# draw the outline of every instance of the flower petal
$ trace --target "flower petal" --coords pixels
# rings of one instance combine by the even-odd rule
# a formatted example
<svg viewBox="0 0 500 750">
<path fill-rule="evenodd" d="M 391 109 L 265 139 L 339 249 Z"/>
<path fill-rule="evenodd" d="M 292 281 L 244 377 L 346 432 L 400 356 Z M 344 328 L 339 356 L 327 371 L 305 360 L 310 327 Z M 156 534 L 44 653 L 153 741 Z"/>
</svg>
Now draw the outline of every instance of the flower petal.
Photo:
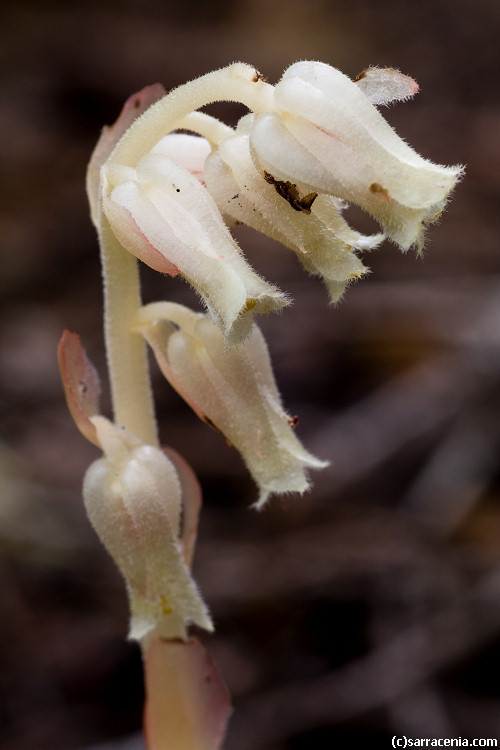
<svg viewBox="0 0 500 750">
<path fill-rule="evenodd" d="M 179 268 L 160 251 L 150 240 L 142 228 L 137 218 L 145 201 L 139 186 L 135 181 L 124 181 L 113 192 L 111 200 L 105 195 L 103 202 L 103 207 L 114 234 L 125 249 L 152 268 L 162 273 L 174 276 L 179 273 Z M 150 222 L 155 222 L 155 229 L 167 241 L 174 238 L 169 226 L 164 228 L 159 217 L 150 214 Z"/>
<path fill-rule="evenodd" d="M 215 203 L 208 192 L 195 177 L 166 157 L 157 154 L 144 157 L 139 164 L 135 179 L 118 180 L 118 184 L 113 188 L 116 172 L 113 166 L 107 171 L 108 184 L 104 194 L 104 208 L 114 232 L 124 247 L 158 270 L 165 270 L 172 266 L 179 271 L 201 296 L 211 314 L 220 326 L 230 343 L 235 343 L 246 336 L 251 327 L 254 314 L 279 309 L 289 303 L 286 297 L 275 287 L 262 280 L 246 262 L 224 223 Z"/>
<path fill-rule="evenodd" d="M 267 172 L 264 177 L 256 168 L 250 154 L 248 135 L 240 133 L 223 141 L 218 150 L 208 157 L 205 164 L 205 177 L 208 188 L 216 200 L 221 210 L 237 220 L 255 228 L 292 249 L 309 273 L 321 275 L 327 284 L 334 282 L 338 283 L 333 301 L 337 301 L 348 281 L 364 274 L 366 270 L 361 261 L 353 252 L 353 248 L 364 249 L 374 247 L 383 239 L 382 235 L 367 237 L 352 230 L 341 216 L 339 208 L 330 197 L 313 193 L 309 196 L 301 197 L 295 185 L 272 180 Z M 323 205 L 318 213 L 315 209 L 318 201 Z M 330 203 L 329 210 L 324 203 Z"/>
<path fill-rule="evenodd" d="M 424 165 L 433 165 L 419 155 L 399 137 L 390 125 L 372 104 L 360 88 L 347 76 L 337 69 L 323 63 L 312 61 L 302 61 L 289 67 L 284 73 L 274 92 L 276 105 L 279 110 L 305 118 L 313 124 L 338 137 L 344 136 L 348 142 L 356 144 L 356 148 L 362 151 L 366 147 L 372 149 L 378 145 L 382 148 L 385 155 L 391 154 L 403 162 L 418 167 Z"/>
<path fill-rule="evenodd" d="M 204 138 L 197 136 L 181 133 L 171 133 L 160 140 L 149 154 L 165 156 L 177 164 L 185 169 L 194 176 L 202 183 L 204 182 L 203 171 L 205 160 L 210 153 L 211 149 L 209 142 Z"/>
<path fill-rule="evenodd" d="M 323 468 L 326 464 L 306 451 L 294 434 L 292 427 L 295 422 L 283 409 L 272 371 L 268 350 L 262 335 L 255 325 L 243 344 L 227 349 L 221 333 L 209 318 L 174 303 L 154 303 L 143 308 L 138 317 L 138 327 L 152 347 L 160 367 L 169 381 L 190 404 L 194 403 L 198 414 L 224 435 L 228 442 L 239 450 L 260 491 L 256 507 L 261 508 L 272 493 L 303 492 L 310 486 L 305 473 L 305 468 Z"/>
<path fill-rule="evenodd" d="M 371 103 L 357 84 L 330 66 L 314 62 L 301 62 L 290 67 L 275 88 L 274 95 L 277 111 L 256 116 L 251 133 L 252 154 L 258 166 L 269 172 L 275 179 L 296 182 L 303 190 L 324 192 L 358 204 L 380 222 L 386 233 L 404 249 L 421 242 L 422 226 L 435 220 L 444 207 L 447 198 L 461 172 L 461 167 L 442 167 L 422 158 L 399 137 Z"/>
<path fill-rule="evenodd" d="M 89 519 L 126 580 L 132 615 L 129 637 L 140 640 L 153 631 L 165 638 L 185 638 L 188 624 L 192 623 L 209 630 L 214 629 L 206 607 L 189 572 L 178 538 L 180 527 L 181 489 L 175 468 L 167 457 L 159 448 L 142 444 L 133 436 L 101 417 L 94 417 L 93 421 L 106 456 L 93 463 L 87 471 L 84 482 L 84 500 Z"/>
</svg>

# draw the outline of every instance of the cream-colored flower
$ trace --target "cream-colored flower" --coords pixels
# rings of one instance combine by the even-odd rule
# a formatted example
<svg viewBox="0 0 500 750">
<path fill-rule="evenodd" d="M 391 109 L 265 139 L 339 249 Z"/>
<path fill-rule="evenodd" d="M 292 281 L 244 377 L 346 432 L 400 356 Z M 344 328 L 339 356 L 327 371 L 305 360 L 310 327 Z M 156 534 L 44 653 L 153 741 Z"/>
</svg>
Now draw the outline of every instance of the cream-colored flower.
<svg viewBox="0 0 500 750">
<path fill-rule="evenodd" d="M 398 136 L 371 102 L 385 103 L 389 100 L 410 96 L 417 89 L 416 84 L 396 71 L 366 71 L 357 84 L 329 65 L 312 61 L 303 61 L 289 67 L 274 89 L 275 110 L 258 114 L 251 129 L 250 138 L 252 153 L 258 168 L 267 172 L 274 180 L 293 182 L 304 194 L 313 191 L 326 193 L 359 205 L 378 221 L 386 234 L 405 250 L 413 245 L 422 248 L 424 227 L 438 218 L 461 172 L 461 168 L 436 165 L 420 156 Z"/>
<path fill-rule="evenodd" d="M 211 148 L 207 139 L 199 136 L 183 133 L 174 132 L 169 134 L 161 139 L 153 148 L 150 153 L 167 157 L 178 165 L 182 167 L 198 179 L 200 183 L 204 184 L 204 168 L 205 160 L 211 152 Z"/>
<path fill-rule="evenodd" d="M 156 270 L 173 275 L 180 273 L 197 291 L 229 342 L 234 343 L 244 338 L 251 327 L 254 314 L 279 309 L 287 304 L 287 299 L 278 289 L 260 278 L 245 260 L 224 222 L 214 201 L 197 177 L 164 153 L 161 143 L 140 160 L 136 169 L 113 164 L 104 165 L 101 171 L 103 207 L 112 229 L 122 246 Z M 165 141 L 163 145 L 170 145 L 173 141 Z M 201 142 L 195 138 L 196 147 Z"/>
<path fill-rule="evenodd" d="M 272 371 L 267 346 L 259 329 L 254 325 L 249 335 L 240 345 L 228 348 L 221 333 L 208 316 L 196 313 L 183 306 L 174 303 L 160 302 L 143 307 L 137 318 L 137 326 L 152 348 L 162 371 L 171 384 L 201 418 L 222 433 L 228 442 L 238 449 L 259 488 L 259 497 L 255 507 L 261 508 L 272 493 L 304 492 L 309 485 L 306 475 L 306 468 L 323 468 L 327 464 L 306 452 L 292 430 L 296 420 L 289 417 L 283 409 Z"/>
<path fill-rule="evenodd" d="M 92 417 L 105 456 L 90 465 L 85 475 L 83 493 L 87 515 L 99 537 L 117 565 L 126 582 L 130 601 L 131 619 L 129 638 L 141 640 L 154 631 L 156 635 L 167 638 L 186 638 L 188 625 L 194 624 L 211 631 L 213 626 L 207 609 L 189 572 L 180 541 L 181 504 L 182 496 L 181 485 L 174 465 L 160 448 L 141 444 L 133 435 L 102 417 Z"/>
<path fill-rule="evenodd" d="M 348 282 L 363 275 L 367 270 L 354 251 L 374 248 L 382 241 L 383 235 L 365 236 L 353 230 L 341 216 L 341 202 L 331 196 L 314 192 L 300 195 L 296 185 L 289 182 L 273 180 L 270 174 L 258 170 L 251 157 L 249 145 L 249 133 L 254 117 L 250 115 L 241 120 L 236 133 L 224 139 L 206 159 L 204 173 L 207 186 L 223 213 L 262 232 L 292 249 L 308 271 L 323 278 L 329 291 L 332 303 L 339 300 Z"/>
</svg>

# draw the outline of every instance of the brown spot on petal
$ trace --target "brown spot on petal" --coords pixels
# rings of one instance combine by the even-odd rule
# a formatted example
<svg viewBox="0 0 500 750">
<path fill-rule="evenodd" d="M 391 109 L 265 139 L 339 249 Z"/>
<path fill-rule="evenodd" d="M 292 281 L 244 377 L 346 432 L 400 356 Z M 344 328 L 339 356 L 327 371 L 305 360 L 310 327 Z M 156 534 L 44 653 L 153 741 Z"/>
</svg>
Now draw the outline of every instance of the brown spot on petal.
<svg viewBox="0 0 500 750">
<path fill-rule="evenodd" d="M 360 73 L 352 80 L 355 82 L 357 82 L 361 80 L 366 77 L 367 73 L 367 68 Z"/>
<path fill-rule="evenodd" d="M 267 83 L 269 79 L 257 70 L 255 70 L 254 75 L 252 79 L 253 82 L 262 81 Z"/>
<path fill-rule="evenodd" d="M 276 179 L 269 173 L 264 170 L 264 179 L 275 188 L 276 192 L 289 203 L 294 210 L 310 214 L 312 205 L 318 194 L 314 192 L 301 197 L 297 185 L 287 181 L 281 181 Z"/>
<path fill-rule="evenodd" d="M 375 67 L 371 67 L 363 70 L 352 80 L 355 82 L 361 81 L 369 75 L 380 70 L 389 75 L 394 75 L 401 76 L 402 74 L 397 69 L 389 67 L 380 69 Z"/>
<path fill-rule="evenodd" d="M 375 183 L 370 184 L 369 189 L 372 194 L 378 195 L 382 198 L 384 202 L 389 202 L 391 199 L 388 190 L 386 189 L 378 183 L 374 182 Z"/>
<path fill-rule="evenodd" d="M 300 418 L 296 415 L 292 417 L 288 417 L 287 420 L 288 424 L 290 425 L 292 429 L 295 429 L 298 423 L 299 419 Z"/>
</svg>

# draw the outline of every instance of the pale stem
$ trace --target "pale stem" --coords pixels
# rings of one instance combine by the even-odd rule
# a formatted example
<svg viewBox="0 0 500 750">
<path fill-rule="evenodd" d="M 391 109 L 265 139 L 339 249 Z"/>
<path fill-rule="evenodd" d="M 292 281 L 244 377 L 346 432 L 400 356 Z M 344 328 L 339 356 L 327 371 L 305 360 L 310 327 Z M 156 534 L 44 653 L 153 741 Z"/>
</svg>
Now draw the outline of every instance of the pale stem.
<svg viewBox="0 0 500 750">
<path fill-rule="evenodd" d="M 150 384 L 146 346 L 141 334 L 130 330 L 136 315 L 141 306 L 140 283 L 137 259 L 121 246 L 111 229 L 105 215 L 101 212 L 100 233 L 101 258 L 104 281 L 104 306 L 105 338 L 114 417 L 117 423 L 122 424 L 144 443 L 151 445 L 158 445 L 157 429 Z"/>
<path fill-rule="evenodd" d="M 209 142 L 212 147 L 216 147 L 227 138 L 235 135 L 235 130 L 218 119 L 204 113 L 196 111 L 191 113 L 179 121 L 178 127 L 182 129 L 189 130 L 203 137 Z"/>
<path fill-rule="evenodd" d="M 140 288 L 137 260 L 122 247 L 113 233 L 105 216 L 101 211 L 100 232 L 101 254 L 105 294 L 105 335 L 115 421 L 125 426 L 140 439 L 149 444 L 158 444 L 145 344 L 141 335 L 131 329 L 136 314 L 141 305 Z M 273 110 L 273 87 L 263 81 L 254 67 L 241 63 L 236 63 L 225 68 L 208 74 L 179 87 L 150 107 L 132 124 L 119 141 L 107 162 L 134 167 L 143 155 L 149 151 L 163 136 L 180 127 L 185 117 L 202 106 L 220 100 L 241 102 L 254 112 Z"/>
<path fill-rule="evenodd" d="M 127 166 L 135 167 L 142 156 L 150 151 L 161 138 L 179 127 L 182 120 L 185 116 L 203 106 L 216 101 L 235 101 L 243 104 L 256 113 L 275 110 L 273 99 L 273 87 L 262 80 L 254 67 L 241 63 L 236 63 L 227 67 L 210 73 L 176 88 L 149 108 L 133 123 L 120 140 L 109 158 L 109 163 L 116 163 Z"/>
</svg>

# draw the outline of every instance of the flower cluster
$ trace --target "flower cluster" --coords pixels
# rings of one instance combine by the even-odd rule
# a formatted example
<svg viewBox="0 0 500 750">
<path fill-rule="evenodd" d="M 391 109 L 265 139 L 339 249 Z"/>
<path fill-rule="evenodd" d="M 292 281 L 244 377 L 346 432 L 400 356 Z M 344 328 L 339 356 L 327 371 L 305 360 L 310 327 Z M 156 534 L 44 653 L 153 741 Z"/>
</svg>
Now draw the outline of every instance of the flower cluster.
<svg viewBox="0 0 500 750">
<path fill-rule="evenodd" d="M 267 85 L 253 68 L 239 64 L 217 72 L 221 80 L 243 81 L 241 100 L 248 96 L 246 87 L 255 85 L 253 112 L 241 118 L 235 130 L 199 113 L 188 112 L 181 119 L 170 118 L 170 99 L 167 95 L 135 123 L 136 135 L 155 123 L 157 132 L 168 131 L 132 165 L 120 156 L 119 147 L 102 168 L 102 206 L 114 232 L 124 247 L 152 267 L 169 274 L 180 273 L 194 286 L 230 344 L 241 340 L 248 334 L 254 313 L 279 309 L 288 301 L 276 288 L 259 278 L 243 257 L 226 227 L 227 219 L 247 224 L 291 248 L 308 271 L 323 278 L 333 301 L 340 299 L 348 282 L 366 273 L 358 252 L 376 247 L 386 235 L 404 250 L 413 246 L 422 249 L 425 227 L 439 217 L 462 168 L 442 167 L 422 158 L 393 131 L 375 106 L 410 97 L 419 89 L 413 80 L 392 69 L 367 69 L 354 82 L 333 67 L 317 62 L 299 62 L 287 69 L 277 86 Z M 353 230 L 341 216 L 347 201 L 359 205 L 380 223 L 383 233 L 367 237 Z M 169 118 L 176 125 L 199 135 L 169 133 Z"/>
<path fill-rule="evenodd" d="M 220 432 L 241 454 L 260 491 L 256 506 L 261 508 L 272 493 L 303 492 L 308 488 L 307 469 L 326 465 L 304 449 L 293 431 L 296 420 L 285 413 L 274 379 L 266 344 L 254 320 L 256 314 L 279 310 L 290 302 L 285 294 L 250 267 L 229 228 L 240 221 L 289 247 L 308 272 L 324 280 L 331 302 L 338 302 L 350 281 L 360 278 L 367 270 L 359 256 L 387 237 L 402 248 L 422 248 L 425 228 L 439 217 L 462 169 L 436 165 L 418 155 L 389 127 L 376 106 L 411 97 L 419 89 L 413 80 L 395 70 L 370 68 L 353 81 L 327 64 L 307 61 L 293 64 L 273 87 L 252 66 L 237 63 L 191 82 L 167 94 L 160 85 L 150 86 L 129 99 L 115 125 L 104 130 L 88 166 L 87 187 L 92 217 L 100 238 L 105 279 L 107 344 L 115 422 L 99 415 L 99 381 L 75 334 L 65 333 L 60 346 L 60 365 L 69 408 L 81 432 L 105 453 L 88 470 L 84 484 L 84 499 L 90 520 L 126 579 L 132 613 L 131 638 L 185 638 L 189 623 L 211 630 L 211 618 L 190 573 L 201 496 L 194 474 L 176 453 L 157 445 L 144 342 L 150 346 L 165 377 L 201 419 Z M 163 274 L 183 276 L 198 293 L 207 310 L 206 315 L 169 302 L 141 305 L 136 258 Z M 234 129 L 197 110 L 212 101 L 227 99 L 242 102 L 249 110 Z M 349 202 L 358 205 L 379 223 L 381 232 L 367 237 L 349 226 L 342 214 Z"/>
</svg>

